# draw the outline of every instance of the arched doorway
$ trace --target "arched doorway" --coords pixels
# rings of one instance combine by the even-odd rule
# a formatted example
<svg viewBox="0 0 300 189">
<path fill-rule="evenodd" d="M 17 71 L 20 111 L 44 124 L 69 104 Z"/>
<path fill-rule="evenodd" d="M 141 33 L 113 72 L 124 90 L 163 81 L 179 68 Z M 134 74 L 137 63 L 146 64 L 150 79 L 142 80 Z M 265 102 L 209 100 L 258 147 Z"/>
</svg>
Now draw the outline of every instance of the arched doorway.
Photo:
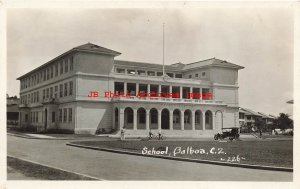
<svg viewBox="0 0 300 189">
<path fill-rule="evenodd" d="M 158 129 L 158 113 L 157 109 L 153 108 L 150 110 L 150 129 Z"/>
<path fill-rule="evenodd" d="M 176 109 L 173 111 L 173 129 L 176 130 L 181 130 L 181 124 L 180 126 L 181 122 L 181 114 L 180 110 Z"/>
<path fill-rule="evenodd" d="M 185 110 L 184 115 L 184 130 L 191 130 L 192 128 L 192 114 L 191 110 L 187 109 L 189 110 Z"/>
<path fill-rule="evenodd" d="M 170 118 L 168 117 L 170 117 L 169 110 L 167 109 L 163 109 L 161 115 L 161 120 L 162 120 L 161 124 L 161 128 L 164 129 L 170 129 L 170 121 L 169 123 Z"/>
<path fill-rule="evenodd" d="M 143 108 L 139 108 L 137 111 L 137 129 L 146 129 L 146 110 Z"/>
<path fill-rule="evenodd" d="M 128 107 L 124 110 L 124 128 L 127 129 L 133 129 L 133 121 L 134 117 L 132 108 Z"/>
<path fill-rule="evenodd" d="M 195 129 L 198 130 L 203 130 L 203 127 L 202 118 L 203 120 L 202 116 L 202 112 L 199 110 L 198 109 L 195 113 Z"/>
<path fill-rule="evenodd" d="M 212 130 L 213 128 L 213 123 L 212 112 L 209 110 L 205 112 L 205 129 L 208 130 Z"/>
</svg>

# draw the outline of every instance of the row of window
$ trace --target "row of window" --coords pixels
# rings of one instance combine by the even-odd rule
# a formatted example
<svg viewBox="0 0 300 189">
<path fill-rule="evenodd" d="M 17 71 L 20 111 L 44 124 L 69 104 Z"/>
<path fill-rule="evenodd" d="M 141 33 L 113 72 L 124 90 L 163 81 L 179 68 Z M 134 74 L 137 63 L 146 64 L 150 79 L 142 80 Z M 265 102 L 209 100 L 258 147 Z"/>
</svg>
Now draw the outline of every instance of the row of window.
<svg viewBox="0 0 300 189">
<path fill-rule="evenodd" d="M 66 122 L 72 122 L 73 115 L 72 110 L 72 108 L 63 108 L 59 109 L 59 123 Z M 55 122 L 55 112 L 52 112 L 52 122 Z"/>
<path fill-rule="evenodd" d="M 38 116 L 38 112 L 31 112 L 30 116 L 31 114 L 31 123 L 38 123 L 39 121 Z"/>
<path fill-rule="evenodd" d="M 53 77 L 57 77 L 59 75 L 63 75 L 61 74 L 66 73 L 70 70 L 71 72 L 74 68 L 73 63 L 73 56 L 66 58 L 65 59 L 50 66 L 41 71 L 34 74 L 26 78 L 21 80 L 21 89 L 30 88 L 28 87 L 36 85 L 44 81 L 46 81 L 53 78 Z"/>
<path fill-rule="evenodd" d="M 206 78 L 206 73 L 204 70 L 201 74 L 201 78 Z M 199 74 L 197 73 L 195 73 L 194 76 L 195 78 L 199 78 Z M 192 78 L 192 75 L 189 75 L 189 78 Z"/>
<path fill-rule="evenodd" d="M 60 98 L 73 95 L 73 81 L 70 81 L 63 84 L 56 85 L 56 86 L 43 89 L 42 94 L 42 99 L 56 98 L 60 97 Z M 20 98 L 21 104 L 25 104 L 36 103 L 40 102 L 39 93 L 39 91 L 35 91 L 27 95 L 22 95 Z M 58 92 L 58 87 L 59 89 L 59 95 Z"/>
<path fill-rule="evenodd" d="M 162 76 L 163 74 L 163 72 L 148 71 L 144 70 L 125 69 L 123 68 L 116 68 L 116 73 L 125 74 L 125 73 L 129 75 L 135 75 L 135 74 L 144 76 L 148 75 L 149 76 Z M 182 74 L 176 73 L 167 72 L 166 74 L 170 77 L 175 78 L 173 77 L 178 78 L 182 78 Z"/>
</svg>

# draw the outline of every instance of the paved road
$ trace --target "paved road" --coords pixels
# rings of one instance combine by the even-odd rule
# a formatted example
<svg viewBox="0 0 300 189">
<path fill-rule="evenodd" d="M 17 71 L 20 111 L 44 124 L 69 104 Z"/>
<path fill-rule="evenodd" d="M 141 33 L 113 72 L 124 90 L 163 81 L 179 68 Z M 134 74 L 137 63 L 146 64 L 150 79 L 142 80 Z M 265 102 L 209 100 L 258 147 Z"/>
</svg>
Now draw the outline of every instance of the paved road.
<svg viewBox="0 0 300 189">
<path fill-rule="evenodd" d="M 56 167 L 70 171 L 73 171 L 106 180 L 174 180 L 179 181 L 188 180 L 211 181 L 292 181 L 292 173 L 286 172 L 270 171 L 240 168 L 214 165 L 186 162 L 175 161 L 155 158 L 137 156 L 98 151 L 73 147 L 65 145 L 69 140 L 53 140 L 31 139 L 21 138 L 7 135 L 8 145 L 8 155 L 25 159 Z"/>
</svg>

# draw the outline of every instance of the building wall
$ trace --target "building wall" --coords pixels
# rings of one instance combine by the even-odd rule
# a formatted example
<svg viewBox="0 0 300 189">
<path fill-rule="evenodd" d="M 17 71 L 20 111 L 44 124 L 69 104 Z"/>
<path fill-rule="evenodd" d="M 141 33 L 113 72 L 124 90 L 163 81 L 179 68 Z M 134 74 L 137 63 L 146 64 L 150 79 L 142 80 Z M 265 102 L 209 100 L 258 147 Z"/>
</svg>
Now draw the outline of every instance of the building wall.
<svg viewBox="0 0 300 189">
<path fill-rule="evenodd" d="M 112 129 L 112 114 L 113 108 L 111 103 L 105 102 L 98 103 L 92 102 L 77 102 L 76 109 L 76 124 L 75 133 L 78 134 L 82 134 L 86 133 L 93 134 L 98 130 L 96 129 L 102 129 L 102 128 L 108 131 Z"/>
<path fill-rule="evenodd" d="M 238 75 L 238 70 L 236 69 L 228 68 L 218 67 L 215 67 L 211 68 L 211 75 L 210 80 L 216 83 L 223 84 L 231 85 L 235 85 L 237 82 Z"/>
<path fill-rule="evenodd" d="M 211 73 L 211 69 L 209 68 L 195 68 L 197 69 L 190 70 L 184 73 L 183 78 L 188 79 L 189 79 L 189 75 L 192 75 L 192 79 L 197 79 L 201 80 L 210 81 Z M 202 76 L 202 72 L 205 72 L 205 77 Z M 195 76 L 195 74 L 198 74 L 198 77 Z"/>
<path fill-rule="evenodd" d="M 230 106 L 238 106 L 238 88 L 234 87 L 230 87 L 214 86 L 213 95 L 215 100 L 220 100 L 224 102 Z"/>
</svg>

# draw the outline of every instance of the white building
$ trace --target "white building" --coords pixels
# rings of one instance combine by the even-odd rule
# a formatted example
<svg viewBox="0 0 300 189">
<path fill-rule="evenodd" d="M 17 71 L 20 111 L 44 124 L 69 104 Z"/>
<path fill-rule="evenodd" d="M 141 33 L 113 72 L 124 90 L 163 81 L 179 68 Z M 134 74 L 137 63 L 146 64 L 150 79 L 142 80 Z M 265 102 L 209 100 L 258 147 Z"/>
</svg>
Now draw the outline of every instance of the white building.
<svg viewBox="0 0 300 189">
<path fill-rule="evenodd" d="M 165 66 L 165 74 L 163 77 L 163 65 L 157 64 L 117 60 L 114 59 L 121 53 L 89 43 L 74 48 L 18 78 L 21 84 L 20 94 L 21 100 L 20 106 L 21 110 L 20 117 L 21 126 L 35 125 L 39 130 L 65 129 L 80 133 L 93 133 L 97 131 L 107 131 L 116 130 L 115 134 L 124 127 L 128 135 L 142 136 L 147 134 L 150 128 L 154 133 L 159 131 L 168 136 L 195 136 L 212 135 L 227 127 L 239 127 L 238 70 L 244 67 L 214 58 L 187 64 L 177 63 Z M 123 93 L 130 96 L 115 96 Z M 194 96 L 188 94 L 193 92 Z M 168 94 L 177 94 L 172 96 Z"/>
</svg>

